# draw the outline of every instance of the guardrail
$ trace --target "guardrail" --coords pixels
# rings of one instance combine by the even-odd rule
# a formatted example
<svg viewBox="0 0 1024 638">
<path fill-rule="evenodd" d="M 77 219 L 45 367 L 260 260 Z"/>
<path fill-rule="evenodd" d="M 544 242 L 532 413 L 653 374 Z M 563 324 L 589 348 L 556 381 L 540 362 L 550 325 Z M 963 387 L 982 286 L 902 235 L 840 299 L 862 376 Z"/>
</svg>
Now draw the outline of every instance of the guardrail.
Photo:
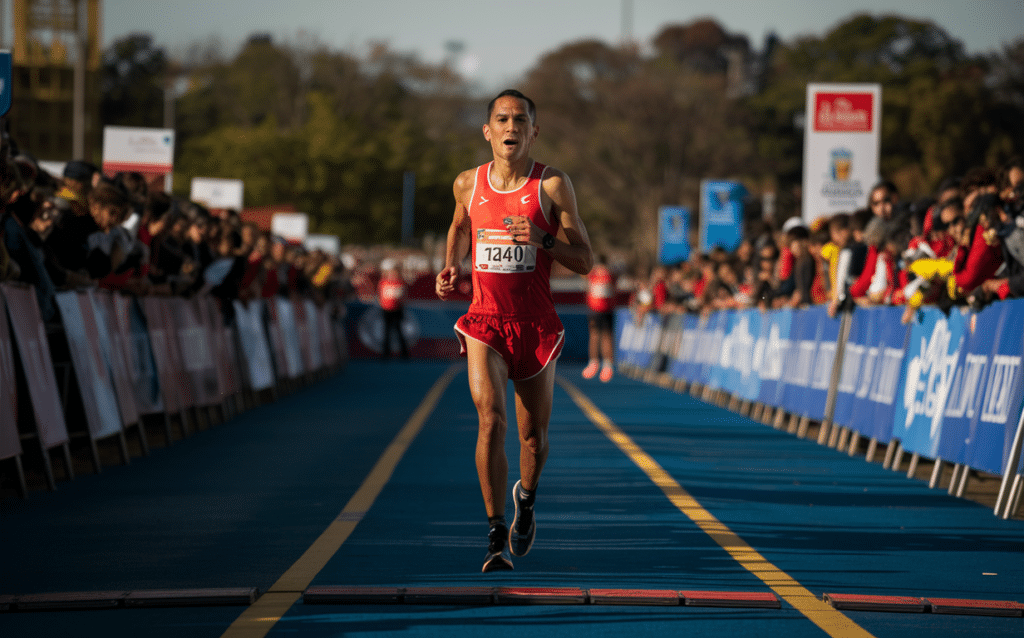
<svg viewBox="0 0 1024 638">
<path fill-rule="evenodd" d="M 13 463 L 21 496 L 29 495 L 22 459 L 27 447 L 31 460 L 38 460 L 49 490 L 57 487 L 52 453 L 57 450 L 63 478 L 74 478 L 71 440 L 81 441 L 95 472 L 102 470 L 99 442 L 115 441 L 123 463 L 130 462 L 129 434 L 134 434 L 132 447 L 145 456 L 149 451 L 147 420 L 161 425 L 166 444 L 173 442 L 175 425 L 183 438 L 194 428 L 208 426 L 335 371 L 349 359 L 343 327 L 330 306 L 318 307 L 309 299 L 274 298 L 243 303 L 236 300 L 223 309 L 220 301 L 208 296 L 136 298 L 104 290 L 68 291 L 56 294 L 60 323 L 43 324 L 34 288 L 22 284 L 0 283 L 0 461 Z"/>
<path fill-rule="evenodd" d="M 1024 299 L 996 303 L 978 312 L 955 307 L 948 315 L 934 308 L 922 309 L 912 325 L 901 324 L 902 308 L 889 307 L 857 308 L 832 319 L 821 306 L 802 309 L 720 311 L 700 316 L 649 314 L 638 320 L 629 310 L 618 311 L 616 333 L 618 363 L 627 371 L 664 375 L 677 386 L 783 429 L 805 437 L 812 422 L 819 424 L 817 442 L 855 452 L 862 436 L 869 440 L 865 458 L 872 460 L 879 445 L 886 445 L 885 468 L 899 468 L 904 454 L 911 453 L 908 476 L 915 475 L 920 459 L 933 460 L 930 486 L 938 486 L 945 464 L 953 464 L 949 493 L 963 496 L 971 469 L 1003 476 L 994 513 L 1008 519 L 1021 505 L 1023 487 L 1021 449 L 1024 439 Z"/>
</svg>

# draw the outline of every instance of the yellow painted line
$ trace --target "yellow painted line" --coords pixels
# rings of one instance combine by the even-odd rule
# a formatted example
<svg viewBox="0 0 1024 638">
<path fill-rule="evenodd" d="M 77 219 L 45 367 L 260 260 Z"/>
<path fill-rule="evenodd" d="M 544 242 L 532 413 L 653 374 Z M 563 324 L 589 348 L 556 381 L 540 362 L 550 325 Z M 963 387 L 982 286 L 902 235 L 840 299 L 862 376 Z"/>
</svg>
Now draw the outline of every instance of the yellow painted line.
<svg viewBox="0 0 1024 638">
<path fill-rule="evenodd" d="M 697 502 L 679 483 L 604 414 L 577 388 L 562 377 L 557 377 L 557 381 L 592 422 L 664 492 L 670 501 L 746 569 L 757 577 L 782 598 L 833 638 L 874 638 L 871 634 L 840 612 L 818 598 L 794 579 L 771 563 Z"/>
<path fill-rule="evenodd" d="M 395 468 L 423 426 L 461 366 L 457 364 L 450 367 L 435 383 L 406 423 L 389 445 L 340 514 L 291 567 L 252 605 L 235 620 L 222 636 L 226 638 L 263 638 L 300 597 L 315 577 L 339 549 L 368 511 L 392 475 Z"/>
</svg>

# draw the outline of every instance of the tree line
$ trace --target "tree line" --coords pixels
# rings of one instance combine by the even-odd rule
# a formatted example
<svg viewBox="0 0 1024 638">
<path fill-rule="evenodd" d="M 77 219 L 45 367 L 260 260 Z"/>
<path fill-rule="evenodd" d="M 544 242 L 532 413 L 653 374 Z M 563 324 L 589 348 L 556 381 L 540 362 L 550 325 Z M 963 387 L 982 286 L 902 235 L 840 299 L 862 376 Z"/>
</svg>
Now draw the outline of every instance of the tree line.
<svg viewBox="0 0 1024 638">
<path fill-rule="evenodd" d="M 738 179 L 754 194 L 774 192 L 782 217 L 797 212 L 801 179 L 805 89 L 808 82 L 875 82 L 882 85 L 883 107 L 881 172 L 908 197 L 930 194 L 943 179 L 979 165 L 995 166 L 1024 151 L 1024 37 L 984 57 L 967 55 L 961 42 L 930 22 L 901 17 L 854 15 L 823 35 L 784 40 L 770 34 L 758 49 L 710 19 L 664 27 L 646 48 L 591 41 L 568 42 L 542 56 L 517 87 L 537 101 L 541 131 L 535 156 L 566 171 L 572 177 L 583 215 L 598 250 L 623 249 L 649 261 L 655 253 L 657 208 L 680 204 L 696 210 L 701 179 Z M 192 176 L 245 179 L 247 206 L 291 204 L 311 215 L 311 231 L 339 235 L 344 243 L 395 243 L 400 239 L 402 174 L 416 172 L 416 236 L 445 232 L 453 209 L 451 185 L 457 172 L 490 158 L 480 132 L 487 100 L 447 62 L 434 65 L 376 43 L 364 57 L 333 50 L 313 39 L 282 45 L 255 35 L 233 56 L 224 55 L 214 41 L 192 45 L 179 59 L 172 59 L 146 35 L 132 35 L 113 43 L 104 56 L 102 118 L 105 125 L 163 126 L 168 91 L 174 91 L 173 122 L 177 135 L 174 188 L 185 196 Z"/>
</svg>

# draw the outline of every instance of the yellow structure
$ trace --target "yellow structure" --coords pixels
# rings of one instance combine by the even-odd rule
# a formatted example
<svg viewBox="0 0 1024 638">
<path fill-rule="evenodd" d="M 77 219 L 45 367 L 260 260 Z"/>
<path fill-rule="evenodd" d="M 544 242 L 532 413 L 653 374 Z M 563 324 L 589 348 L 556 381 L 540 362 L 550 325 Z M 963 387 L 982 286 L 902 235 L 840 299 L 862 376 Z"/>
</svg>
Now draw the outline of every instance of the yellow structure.
<svg viewBox="0 0 1024 638">
<path fill-rule="evenodd" d="M 12 93 L 13 104 L 8 116 L 11 136 L 21 149 L 41 159 L 60 161 L 84 159 L 98 163 L 102 140 L 102 130 L 99 115 L 99 72 L 101 64 L 100 0 L 13 0 L 13 28 L 14 32 Z"/>
</svg>

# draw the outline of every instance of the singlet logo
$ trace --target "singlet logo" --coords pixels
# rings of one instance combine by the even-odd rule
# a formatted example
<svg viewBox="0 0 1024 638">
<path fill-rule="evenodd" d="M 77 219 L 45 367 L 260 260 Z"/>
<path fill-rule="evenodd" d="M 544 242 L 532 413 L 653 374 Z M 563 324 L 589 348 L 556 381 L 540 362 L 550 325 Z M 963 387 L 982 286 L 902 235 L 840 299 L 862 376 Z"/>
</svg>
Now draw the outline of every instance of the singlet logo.
<svg viewBox="0 0 1024 638">
<path fill-rule="evenodd" d="M 479 204 L 477 205 L 481 205 L 481 206 L 489 201 L 489 200 L 482 195 L 481 195 Z"/>
<path fill-rule="evenodd" d="M 528 204 L 528 201 L 531 195 L 529 194 L 525 194 L 521 199 L 521 203 L 524 204 Z"/>
</svg>

